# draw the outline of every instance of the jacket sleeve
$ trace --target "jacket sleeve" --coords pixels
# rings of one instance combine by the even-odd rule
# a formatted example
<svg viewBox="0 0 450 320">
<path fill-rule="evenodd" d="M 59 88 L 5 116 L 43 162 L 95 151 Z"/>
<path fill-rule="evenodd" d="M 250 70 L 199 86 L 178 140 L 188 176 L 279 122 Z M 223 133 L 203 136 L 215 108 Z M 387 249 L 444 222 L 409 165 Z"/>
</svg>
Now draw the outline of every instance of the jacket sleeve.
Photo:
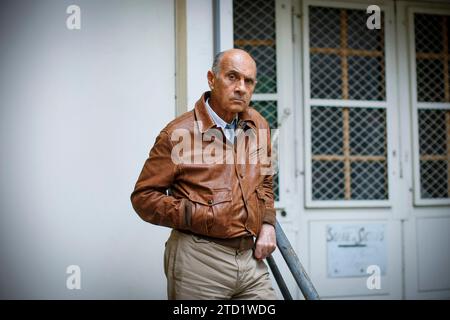
<svg viewBox="0 0 450 320">
<path fill-rule="evenodd" d="M 263 188 L 266 200 L 265 203 L 266 207 L 265 212 L 263 219 L 263 223 L 267 223 L 273 225 L 275 228 L 276 220 L 276 211 L 274 207 L 273 179 L 273 174 L 274 174 L 273 170 L 272 161 L 272 152 L 270 132 L 269 126 L 267 124 L 267 156 L 270 161 L 268 167 L 270 168 L 266 169 L 266 173 L 264 177 L 263 184 Z"/>
<path fill-rule="evenodd" d="M 186 199 L 178 199 L 172 196 L 166 194 L 167 190 L 171 186 L 175 179 L 177 174 L 178 166 L 172 161 L 171 154 L 173 146 L 168 133 L 163 130 L 158 136 L 138 178 L 134 190 L 131 195 L 131 201 L 134 209 L 143 220 L 153 224 L 174 228 L 185 229 L 187 225 L 187 221 L 191 214 L 191 203 Z"/>
</svg>

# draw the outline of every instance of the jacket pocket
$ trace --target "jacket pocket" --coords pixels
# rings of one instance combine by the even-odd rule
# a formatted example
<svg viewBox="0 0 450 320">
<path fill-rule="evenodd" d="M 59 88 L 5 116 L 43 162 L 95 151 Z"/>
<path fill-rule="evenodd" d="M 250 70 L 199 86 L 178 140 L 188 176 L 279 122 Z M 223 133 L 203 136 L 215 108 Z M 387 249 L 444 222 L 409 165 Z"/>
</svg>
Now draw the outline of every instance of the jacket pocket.
<svg viewBox="0 0 450 320">
<path fill-rule="evenodd" d="M 227 209 L 231 209 L 230 205 L 232 198 L 231 190 L 225 189 L 227 190 L 212 191 L 214 192 L 211 194 L 191 192 L 189 195 L 189 199 L 192 203 L 192 211 L 190 224 L 192 232 L 205 235 L 208 235 L 216 219 L 216 215 Z"/>
</svg>

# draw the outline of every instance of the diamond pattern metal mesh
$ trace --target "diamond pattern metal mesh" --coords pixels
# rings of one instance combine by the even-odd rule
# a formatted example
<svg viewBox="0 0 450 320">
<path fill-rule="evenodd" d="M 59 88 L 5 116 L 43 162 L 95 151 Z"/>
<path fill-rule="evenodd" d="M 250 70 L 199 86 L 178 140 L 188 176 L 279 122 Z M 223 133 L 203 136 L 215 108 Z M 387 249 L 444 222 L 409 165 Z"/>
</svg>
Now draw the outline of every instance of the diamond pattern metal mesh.
<svg viewBox="0 0 450 320">
<path fill-rule="evenodd" d="M 415 47 L 416 55 L 417 93 L 418 102 L 450 102 L 450 84 L 449 63 L 450 57 L 449 50 L 449 30 L 450 16 L 423 14 L 414 14 Z"/>
<path fill-rule="evenodd" d="M 384 74 L 383 67 L 384 69 L 384 63 L 383 58 L 379 57 L 349 56 L 348 59 L 348 82 L 349 86 L 348 93 L 348 98 L 351 100 L 377 100 L 379 101 L 384 100 L 385 95 Z"/>
<path fill-rule="evenodd" d="M 449 42 L 450 16 L 415 13 L 414 20 L 417 88 L 417 101 L 422 102 L 450 102 L 450 53 Z M 427 109 L 418 109 L 419 149 L 420 157 L 420 184 L 421 198 L 427 199 L 450 198 L 450 110 Z"/>
<path fill-rule="evenodd" d="M 386 115 L 386 110 L 381 108 L 360 108 L 311 106 L 312 195 L 314 200 L 383 200 L 388 199 Z M 366 25 L 367 13 L 363 10 L 309 6 L 309 17 L 310 94 L 312 99 L 326 99 L 368 101 L 386 101 L 384 28 L 384 14 L 382 13 L 381 30 L 369 30 Z"/>
<path fill-rule="evenodd" d="M 375 161 L 371 162 L 351 162 L 351 183 L 352 199 L 358 200 L 377 199 L 388 199 L 387 190 L 386 161 Z"/>
<path fill-rule="evenodd" d="M 278 129 L 278 124 L 277 101 L 253 101 L 252 105 L 268 122 L 271 129 Z M 279 201 L 279 178 L 278 161 L 277 157 L 278 153 L 278 141 L 274 141 L 272 144 L 272 154 L 276 163 L 274 165 L 275 173 L 273 177 L 273 185 L 274 195 L 275 201 Z"/>
<path fill-rule="evenodd" d="M 443 62 L 439 60 L 433 59 L 427 60 L 423 59 L 417 61 L 416 65 L 417 83 L 417 90 L 418 100 L 421 102 L 441 102 L 445 101 L 445 87 L 443 75 Z"/>
<path fill-rule="evenodd" d="M 349 127 L 350 139 L 349 146 L 351 155 L 359 155 L 372 156 L 370 155 L 382 156 L 386 155 L 386 114 L 385 109 L 351 108 L 349 110 Z"/>
<path fill-rule="evenodd" d="M 316 106 L 311 108 L 312 170 L 312 188 L 313 200 L 383 200 L 388 198 L 386 124 L 386 110 L 375 108 L 345 108 Z"/>
<path fill-rule="evenodd" d="M 421 183 L 421 197 L 425 199 L 448 198 L 448 179 L 446 174 L 448 162 L 444 161 L 434 160 L 436 161 L 420 161 Z"/>
<path fill-rule="evenodd" d="M 419 141 L 420 163 L 421 193 L 421 197 L 426 199 L 441 198 L 450 198 L 450 110 L 432 110 L 419 110 Z"/>
<path fill-rule="evenodd" d="M 344 163 L 341 161 L 316 161 L 312 160 L 312 196 L 314 200 L 343 200 L 345 196 L 344 169 Z"/>
<path fill-rule="evenodd" d="M 352 49 L 368 50 L 377 51 L 384 51 L 383 36 L 383 28 L 380 30 L 369 30 L 366 25 L 368 15 L 367 15 L 365 11 L 357 10 L 346 10 L 348 28 L 348 47 Z M 383 12 L 381 15 L 381 24 L 383 27 L 384 17 Z"/>
<path fill-rule="evenodd" d="M 446 142 L 447 138 L 446 134 L 445 111 L 443 110 L 419 110 L 419 137 L 420 153 L 425 155 L 446 155 Z"/>
<path fill-rule="evenodd" d="M 257 77 L 258 81 L 257 85 L 255 89 L 255 93 L 276 93 L 277 89 L 276 64 L 276 48 L 275 41 L 276 37 L 275 22 L 275 0 L 233 0 L 233 7 L 234 43 L 234 47 L 243 49 L 249 52 L 253 57 L 257 63 L 258 73 Z"/>
<path fill-rule="evenodd" d="M 318 54 L 311 54 L 310 59 L 310 67 L 311 95 L 312 98 L 323 99 L 342 99 L 342 92 L 341 63 L 340 55 L 316 53 Z"/>
<path fill-rule="evenodd" d="M 434 15 L 419 13 L 421 14 L 416 13 L 414 17 L 415 39 L 416 52 L 423 52 L 440 53 L 444 50 L 442 38 L 443 34 L 442 25 L 442 16 L 438 15 Z"/>
<path fill-rule="evenodd" d="M 277 108 L 277 102 L 275 101 L 252 101 L 252 106 L 267 120 L 269 124 L 271 129 L 275 129 L 278 127 L 277 123 L 278 119 Z"/>
<path fill-rule="evenodd" d="M 339 48 L 340 44 L 340 35 L 339 31 L 340 25 L 340 10 L 332 8 L 320 7 L 310 7 L 309 13 L 310 43 L 310 47 L 331 48 Z"/>
<path fill-rule="evenodd" d="M 309 11 L 310 64 L 311 98 L 320 99 L 343 99 L 377 101 L 384 101 L 386 96 L 385 87 L 384 29 L 384 21 L 382 12 L 382 30 L 369 30 L 366 26 L 367 13 L 363 10 L 357 10 L 329 8 L 310 6 Z"/>
<path fill-rule="evenodd" d="M 311 118 L 312 154 L 343 155 L 343 143 L 342 139 L 343 135 L 343 120 L 341 110 L 340 108 L 332 107 L 315 107 L 311 109 Z"/>
</svg>

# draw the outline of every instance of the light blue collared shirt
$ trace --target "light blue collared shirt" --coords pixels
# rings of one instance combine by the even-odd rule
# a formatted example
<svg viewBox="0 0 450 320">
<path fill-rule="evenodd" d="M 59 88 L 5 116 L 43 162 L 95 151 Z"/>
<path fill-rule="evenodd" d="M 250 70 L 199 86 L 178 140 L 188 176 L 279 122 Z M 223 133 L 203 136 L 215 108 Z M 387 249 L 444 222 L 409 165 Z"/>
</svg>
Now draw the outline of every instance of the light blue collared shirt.
<svg viewBox="0 0 450 320">
<path fill-rule="evenodd" d="M 236 116 L 230 124 L 226 123 L 223 119 L 219 117 L 211 107 L 209 104 L 209 98 L 206 102 L 207 111 L 215 123 L 218 127 L 222 128 L 227 139 L 232 143 L 234 143 L 235 132 L 236 126 L 237 128 L 238 117 L 236 113 Z"/>
</svg>

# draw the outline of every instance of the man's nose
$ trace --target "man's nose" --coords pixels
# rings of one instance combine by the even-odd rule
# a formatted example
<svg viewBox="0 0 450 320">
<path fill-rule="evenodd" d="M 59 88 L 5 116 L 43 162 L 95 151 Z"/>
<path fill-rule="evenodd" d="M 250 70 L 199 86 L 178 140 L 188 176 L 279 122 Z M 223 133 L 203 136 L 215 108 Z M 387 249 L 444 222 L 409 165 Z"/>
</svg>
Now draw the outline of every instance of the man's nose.
<svg viewBox="0 0 450 320">
<path fill-rule="evenodd" d="M 245 79 L 240 79 L 237 83 L 235 87 L 235 90 L 241 92 L 246 92 L 247 89 L 245 85 Z"/>
</svg>

